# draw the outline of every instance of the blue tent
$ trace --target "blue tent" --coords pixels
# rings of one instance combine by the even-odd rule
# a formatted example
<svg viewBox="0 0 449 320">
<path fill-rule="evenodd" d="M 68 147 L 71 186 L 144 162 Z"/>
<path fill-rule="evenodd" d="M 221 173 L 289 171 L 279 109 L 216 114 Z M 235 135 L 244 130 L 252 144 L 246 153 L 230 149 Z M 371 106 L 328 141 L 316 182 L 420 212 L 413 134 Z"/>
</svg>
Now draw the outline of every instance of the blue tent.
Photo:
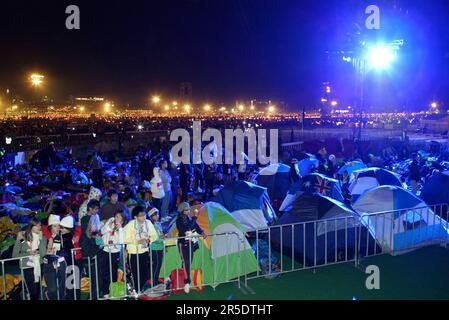
<svg viewBox="0 0 449 320">
<path fill-rule="evenodd" d="M 303 194 L 307 194 L 318 193 L 328 196 L 339 201 L 344 201 L 344 199 L 339 182 L 335 179 L 330 178 L 324 175 L 317 173 L 312 173 L 302 177 L 300 180 L 291 185 L 289 190 L 279 210 L 282 211 L 287 211 L 291 210 L 291 206 L 297 197 Z"/>
<path fill-rule="evenodd" d="M 363 193 L 354 204 L 353 207 L 361 216 L 361 221 L 368 229 L 371 234 L 378 242 L 382 246 L 383 250 L 392 254 L 397 254 L 404 253 L 423 246 L 441 242 L 441 239 L 448 239 L 448 227 L 447 222 L 438 216 L 419 198 L 412 193 L 402 188 L 395 186 L 380 186 Z"/>
<path fill-rule="evenodd" d="M 342 175 L 346 171 L 348 172 L 348 176 L 351 177 L 351 174 L 356 170 L 362 169 L 367 167 L 363 162 L 359 161 L 351 161 L 342 166 L 337 172 L 337 174 Z"/>
<path fill-rule="evenodd" d="M 297 165 L 301 176 L 304 176 L 312 172 L 313 172 L 314 169 L 318 168 L 319 164 L 319 160 L 317 159 L 313 156 L 310 157 L 299 161 L 298 161 Z"/>
<path fill-rule="evenodd" d="M 277 163 L 279 164 L 272 164 L 260 170 L 258 174 L 255 178 L 256 184 L 267 188 L 268 194 L 272 200 L 281 202 L 283 200 L 289 188 L 290 182 L 289 174 L 290 168 L 288 165 Z"/>
<path fill-rule="evenodd" d="M 449 203 L 449 171 L 445 171 L 443 172 L 439 172 L 431 176 L 424 185 L 421 191 L 420 197 L 429 205 L 435 206 L 431 208 L 440 216 L 447 221 L 449 217 L 448 207 Z"/>
<path fill-rule="evenodd" d="M 271 230 L 269 237 L 274 249 L 282 252 L 282 253 L 307 266 L 312 266 L 352 260 L 359 246 L 360 252 L 365 253 L 367 244 L 370 244 L 368 252 L 373 254 L 376 244 L 368 232 L 358 232 L 358 219 L 356 213 L 340 201 L 316 193 L 314 194 L 303 194 L 295 200 L 290 211 L 283 214 Z M 360 239 L 360 246 L 356 245 Z"/>
<path fill-rule="evenodd" d="M 247 231 L 254 230 L 260 228 L 264 228 L 275 219 L 276 215 L 274 210 L 271 206 L 266 187 L 259 186 L 246 181 L 235 181 L 227 185 L 219 191 L 215 197 L 211 201 L 219 203 L 228 210 L 231 214 L 242 226 Z"/>
<path fill-rule="evenodd" d="M 442 204 L 449 204 L 449 171 L 445 171 L 443 172 L 439 172 L 432 175 L 424 185 L 420 195 L 423 200 L 429 205 Z"/>
<path fill-rule="evenodd" d="M 384 185 L 392 185 L 402 187 L 402 184 L 398 175 L 392 172 L 382 168 L 367 168 L 354 171 L 353 172 L 350 179 L 348 188 L 354 202 L 358 197 L 366 191 L 379 186 Z"/>
</svg>

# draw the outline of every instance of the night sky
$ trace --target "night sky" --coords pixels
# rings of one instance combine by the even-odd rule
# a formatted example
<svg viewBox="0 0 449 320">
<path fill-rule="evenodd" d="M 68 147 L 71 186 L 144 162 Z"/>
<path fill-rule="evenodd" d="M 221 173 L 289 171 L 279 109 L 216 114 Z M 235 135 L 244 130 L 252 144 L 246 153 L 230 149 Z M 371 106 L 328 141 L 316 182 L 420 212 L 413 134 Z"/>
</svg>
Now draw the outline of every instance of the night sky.
<svg viewBox="0 0 449 320">
<path fill-rule="evenodd" d="M 152 93 L 177 96 L 180 82 L 192 82 L 194 98 L 200 101 L 216 101 L 231 102 L 238 98 L 284 100 L 296 111 L 299 105 L 314 106 L 320 99 L 322 81 L 331 81 L 339 101 L 346 105 L 353 103 L 353 70 L 338 59 L 328 59 L 325 51 L 349 48 L 350 35 L 357 31 L 357 24 L 364 28 L 364 8 L 371 3 L 381 7 L 382 31 L 363 31 L 371 39 L 404 39 L 406 43 L 400 53 L 400 57 L 389 73 L 371 74 L 367 77 L 366 104 L 381 109 L 387 106 L 405 106 L 409 109 L 422 109 L 433 98 L 449 104 L 449 0 L 410 1 L 321 0 L 305 1 L 267 0 L 236 0 L 84 1 L 31 1 L 15 0 L 0 2 L 0 88 L 10 88 L 25 97 L 29 92 L 26 83 L 26 75 L 32 71 L 39 71 L 47 75 L 49 81 L 45 89 L 61 102 L 70 95 L 107 95 L 122 103 L 144 104 Z M 81 30 L 67 30 L 65 8 L 71 4 L 79 5 L 81 13 Z"/>
</svg>

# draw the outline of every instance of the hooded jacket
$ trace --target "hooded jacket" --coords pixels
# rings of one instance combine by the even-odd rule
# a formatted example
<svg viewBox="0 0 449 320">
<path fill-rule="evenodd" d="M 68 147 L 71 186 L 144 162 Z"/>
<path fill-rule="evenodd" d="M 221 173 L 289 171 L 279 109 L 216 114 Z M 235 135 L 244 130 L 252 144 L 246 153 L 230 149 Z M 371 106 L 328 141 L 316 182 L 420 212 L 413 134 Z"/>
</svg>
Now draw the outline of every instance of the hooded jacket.
<svg viewBox="0 0 449 320">
<path fill-rule="evenodd" d="M 87 205 L 90 200 L 94 199 L 101 198 L 102 194 L 102 192 L 98 189 L 94 187 L 91 187 L 90 190 L 88 197 L 88 199 L 83 202 L 79 209 L 78 216 L 79 222 L 81 221 L 82 217 L 86 215 L 87 213 Z"/>
<path fill-rule="evenodd" d="M 152 178 L 150 182 L 152 197 L 157 199 L 161 199 L 165 197 L 165 194 L 163 186 L 161 177 L 160 176 L 160 168 L 155 167 L 153 170 L 154 177 Z"/>
</svg>

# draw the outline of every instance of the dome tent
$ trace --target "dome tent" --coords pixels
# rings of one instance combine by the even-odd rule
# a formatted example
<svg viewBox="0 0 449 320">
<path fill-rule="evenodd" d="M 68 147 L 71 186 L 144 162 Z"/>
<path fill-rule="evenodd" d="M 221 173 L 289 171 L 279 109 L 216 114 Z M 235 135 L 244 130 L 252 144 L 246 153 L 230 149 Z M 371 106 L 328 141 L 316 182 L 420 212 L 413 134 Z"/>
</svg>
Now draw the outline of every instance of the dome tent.
<svg viewBox="0 0 449 320">
<path fill-rule="evenodd" d="M 312 173 L 307 175 L 306 175 L 292 185 L 283 201 L 279 210 L 282 211 L 287 211 L 291 210 L 291 206 L 297 197 L 301 196 L 303 194 L 308 194 L 319 193 L 330 197 L 339 201 L 344 201 L 344 199 L 339 182 L 335 179 L 330 178 L 324 175 L 317 173 Z"/>
<path fill-rule="evenodd" d="M 274 210 L 271 206 L 269 197 L 266 188 L 251 183 L 246 181 L 235 181 L 227 185 L 219 191 L 215 197 L 210 200 L 219 203 L 228 210 L 233 217 L 239 222 L 246 231 L 254 230 L 260 228 L 264 228 L 276 218 Z"/>
<path fill-rule="evenodd" d="M 444 204 L 449 204 L 449 171 L 445 171 L 443 172 L 439 172 L 432 175 L 427 181 L 424 185 L 420 195 L 423 200 L 429 205 Z"/>
<path fill-rule="evenodd" d="M 286 255 L 307 266 L 313 266 L 352 260 L 356 255 L 356 251 L 360 248 L 362 253 L 366 252 L 366 242 L 375 243 L 374 239 L 365 240 L 369 232 L 362 232 L 358 236 L 358 217 L 354 211 L 341 202 L 318 193 L 313 194 L 304 194 L 295 199 L 291 209 L 280 217 L 275 226 L 271 227 L 270 239 L 274 249 L 281 250 Z M 371 245 L 370 250 L 374 251 L 375 246 Z M 360 238 L 360 246 L 356 245 Z"/>
<path fill-rule="evenodd" d="M 361 221 L 384 250 L 392 254 L 399 254 L 407 252 L 419 247 L 440 242 L 442 238 L 447 240 L 448 234 L 448 227 L 447 222 L 439 217 L 420 199 L 410 192 L 402 188 L 395 186 L 380 186 L 366 192 L 360 196 L 352 207 L 361 215 Z"/>
<path fill-rule="evenodd" d="M 352 174 L 349 183 L 349 191 L 352 196 L 353 201 L 357 200 L 358 197 L 366 191 L 379 186 L 384 185 L 391 185 L 395 186 L 402 187 L 402 184 L 398 175 L 392 172 L 382 168 L 367 168 L 365 169 L 355 170 Z"/>
<path fill-rule="evenodd" d="M 342 166 L 337 172 L 337 174 L 342 175 L 346 171 L 348 172 L 348 176 L 351 177 L 352 173 L 357 170 L 366 168 L 367 167 L 363 162 L 359 161 L 351 161 Z"/>
<path fill-rule="evenodd" d="M 276 164 L 272 164 L 268 166 L 261 169 L 255 179 L 258 185 L 262 186 L 267 188 L 268 194 L 273 201 L 282 201 L 287 193 L 290 183 L 290 176 L 289 178 L 290 167 L 285 164 L 278 163 Z"/>
<path fill-rule="evenodd" d="M 197 222 L 207 235 L 213 234 L 216 236 L 211 236 L 204 238 L 198 238 L 199 249 L 194 252 L 191 267 L 191 271 L 195 269 L 202 269 L 203 284 L 216 285 L 259 270 L 258 263 L 249 243 L 246 239 L 244 233 L 243 228 L 231 215 L 224 207 L 217 203 L 213 202 L 207 202 L 206 204 L 192 207 L 192 211 L 196 209 L 199 210 Z M 166 239 L 166 245 L 170 245 L 163 259 L 159 278 L 168 278 L 173 270 L 182 268 L 182 261 L 178 249 L 173 241 L 178 236 L 178 232 L 175 219 L 170 225 L 166 236 L 172 239 Z"/>
</svg>

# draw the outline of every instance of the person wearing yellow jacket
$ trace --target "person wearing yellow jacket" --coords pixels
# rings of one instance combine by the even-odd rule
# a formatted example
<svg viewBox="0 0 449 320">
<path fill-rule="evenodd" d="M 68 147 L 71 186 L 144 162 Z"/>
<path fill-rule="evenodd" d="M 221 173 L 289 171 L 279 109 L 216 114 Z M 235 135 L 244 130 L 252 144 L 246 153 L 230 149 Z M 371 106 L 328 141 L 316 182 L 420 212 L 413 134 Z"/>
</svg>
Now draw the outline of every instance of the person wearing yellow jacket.
<svg viewBox="0 0 449 320">
<path fill-rule="evenodd" d="M 147 220 L 145 210 L 142 206 L 136 206 L 132 211 L 132 220 L 124 227 L 124 239 L 127 249 L 129 262 L 135 285 L 137 286 L 137 291 L 140 292 L 146 281 L 150 278 L 149 259 L 149 245 L 158 239 L 158 235 L 151 221 Z"/>
</svg>

